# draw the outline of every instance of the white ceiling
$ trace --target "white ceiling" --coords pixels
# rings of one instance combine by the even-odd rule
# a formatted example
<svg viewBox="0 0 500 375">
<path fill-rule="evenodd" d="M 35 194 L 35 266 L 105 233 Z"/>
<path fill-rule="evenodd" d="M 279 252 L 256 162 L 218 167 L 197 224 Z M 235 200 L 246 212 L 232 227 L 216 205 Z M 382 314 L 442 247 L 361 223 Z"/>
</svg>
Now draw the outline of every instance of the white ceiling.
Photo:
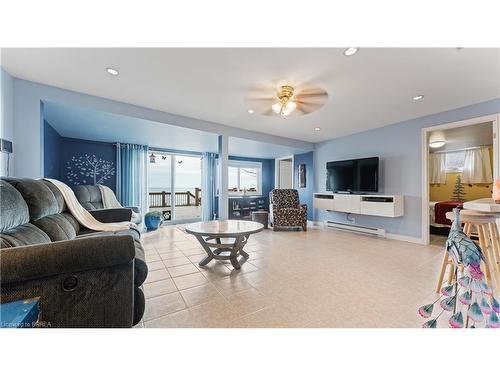
<svg viewBox="0 0 500 375">
<path fill-rule="evenodd" d="M 8 72 L 16 77 L 145 107 L 259 132 L 312 142 L 317 142 L 500 97 L 500 66 L 499 49 L 413 48 L 362 48 L 352 57 L 343 56 L 342 49 L 292 48 L 238 49 L 195 48 L 176 49 L 98 48 L 82 49 L 56 48 L 49 49 L 33 48 L 11 49 L 2 49 L 2 65 Z M 308 82 L 326 89 L 329 95 L 327 103 L 319 110 L 306 116 L 284 119 L 247 113 L 245 98 L 256 85 L 277 80 L 285 80 L 292 84 Z M 120 75 L 114 78 L 105 72 L 106 66 L 119 69 Z M 412 97 L 418 94 L 426 95 L 423 101 L 413 102 Z M 313 127 L 321 127 L 321 132 L 315 132 Z"/>
<path fill-rule="evenodd" d="M 493 124 L 489 122 L 439 131 L 430 132 L 429 141 L 445 140 L 446 144 L 438 149 L 433 149 L 433 151 L 450 151 L 470 147 L 489 145 L 493 145 Z"/>
<path fill-rule="evenodd" d="M 202 152 L 217 152 L 217 134 L 126 116 L 118 115 L 105 112 L 73 107 L 54 102 L 44 101 L 44 118 L 61 136 L 73 138 L 105 142 L 117 142 L 143 144 L 158 148 L 187 151 Z M 234 156 L 270 159 L 307 152 L 303 149 L 233 137 L 229 137 L 229 154 Z"/>
</svg>

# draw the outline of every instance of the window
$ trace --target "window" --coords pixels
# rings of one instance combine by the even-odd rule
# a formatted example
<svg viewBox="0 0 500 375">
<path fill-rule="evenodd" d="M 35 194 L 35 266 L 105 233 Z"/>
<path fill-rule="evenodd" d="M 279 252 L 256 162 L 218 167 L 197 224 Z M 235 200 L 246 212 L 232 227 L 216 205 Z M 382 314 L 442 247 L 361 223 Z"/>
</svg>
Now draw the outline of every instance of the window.
<svg viewBox="0 0 500 375">
<path fill-rule="evenodd" d="M 254 162 L 229 161 L 228 174 L 228 191 L 230 195 L 255 194 L 261 195 L 262 190 L 262 184 L 261 180 L 262 174 L 262 164 Z"/>
<path fill-rule="evenodd" d="M 446 153 L 445 158 L 445 168 L 446 172 L 462 172 L 464 166 L 465 158 L 465 151 L 458 151 L 454 152 L 450 152 Z"/>
</svg>

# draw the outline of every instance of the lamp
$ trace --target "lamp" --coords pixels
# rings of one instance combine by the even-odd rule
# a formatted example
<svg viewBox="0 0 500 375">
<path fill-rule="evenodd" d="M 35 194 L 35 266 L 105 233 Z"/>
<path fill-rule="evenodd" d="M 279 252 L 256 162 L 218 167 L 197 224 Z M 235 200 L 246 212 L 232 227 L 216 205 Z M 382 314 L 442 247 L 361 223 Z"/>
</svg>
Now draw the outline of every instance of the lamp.
<svg viewBox="0 0 500 375">
<path fill-rule="evenodd" d="M 492 197 L 495 202 L 495 203 L 500 204 L 500 179 L 499 179 L 494 182 L 493 187 Z"/>
</svg>

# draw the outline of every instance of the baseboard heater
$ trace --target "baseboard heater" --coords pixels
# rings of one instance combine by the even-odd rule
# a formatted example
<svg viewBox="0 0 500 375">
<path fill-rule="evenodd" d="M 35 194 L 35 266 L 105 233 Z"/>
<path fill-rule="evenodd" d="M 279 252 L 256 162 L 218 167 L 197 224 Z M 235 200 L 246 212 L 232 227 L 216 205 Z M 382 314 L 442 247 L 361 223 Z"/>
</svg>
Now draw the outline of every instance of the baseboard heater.
<svg viewBox="0 0 500 375">
<path fill-rule="evenodd" d="M 384 229 L 379 228 L 375 228 L 351 224 L 347 224 L 338 222 L 330 221 L 326 221 L 326 226 L 330 228 L 334 228 L 352 232 L 362 233 L 366 234 L 375 235 L 381 237 L 385 237 L 386 233 Z"/>
</svg>

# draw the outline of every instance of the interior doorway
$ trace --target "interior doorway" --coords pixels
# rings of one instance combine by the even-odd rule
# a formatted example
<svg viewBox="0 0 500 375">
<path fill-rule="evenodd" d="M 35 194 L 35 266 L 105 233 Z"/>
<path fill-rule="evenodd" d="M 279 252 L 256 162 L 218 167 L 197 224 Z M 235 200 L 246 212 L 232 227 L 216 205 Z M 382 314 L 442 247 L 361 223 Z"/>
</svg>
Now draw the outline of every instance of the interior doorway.
<svg viewBox="0 0 500 375">
<path fill-rule="evenodd" d="M 201 201 L 202 165 L 201 156 L 195 155 L 189 155 L 152 150 L 149 156 L 149 203 L 150 211 L 160 211 L 163 216 L 164 222 L 174 224 L 198 221 L 201 219 Z"/>
<path fill-rule="evenodd" d="M 278 158 L 276 159 L 275 170 L 275 187 L 282 189 L 291 189 L 294 187 L 293 170 L 293 165 L 294 163 L 293 156 L 287 156 L 289 157 Z"/>
<path fill-rule="evenodd" d="M 422 169 L 423 173 L 422 198 L 422 243 L 443 246 L 452 223 L 446 218 L 446 213 L 457 207 L 461 207 L 465 201 L 491 197 L 492 185 L 499 174 L 498 133 L 498 115 L 492 115 L 422 129 Z"/>
</svg>

